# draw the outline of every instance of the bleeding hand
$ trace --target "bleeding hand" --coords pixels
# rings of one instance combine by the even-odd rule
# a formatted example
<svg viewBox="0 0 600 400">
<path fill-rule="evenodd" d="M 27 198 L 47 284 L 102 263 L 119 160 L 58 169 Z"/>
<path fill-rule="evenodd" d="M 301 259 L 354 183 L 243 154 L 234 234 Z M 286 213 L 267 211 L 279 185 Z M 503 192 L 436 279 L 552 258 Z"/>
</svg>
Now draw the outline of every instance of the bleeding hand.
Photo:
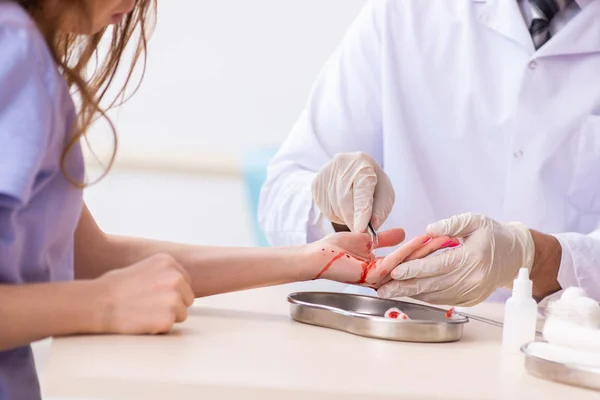
<svg viewBox="0 0 600 400">
<path fill-rule="evenodd" d="M 375 258 L 370 247 L 370 236 L 366 234 L 345 232 L 334 234 L 310 245 L 312 247 L 311 252 L 315 254 L 313 275 L 310 279 L 327 279 L 352 284 L 376 288 L 391 280 L 389 274 L 396 266 L 409 259 L 415 259 L 424 257 L 444 247 L 449 247 L 457 242 L 448 237 L 439 237 L 432 239 L 426 235 L 419 236 L 409 241 L 387 256 Z M 379 232 L 379 248 L 396 246 L 404 240 L 405 234 L 401 228 Z"/>
</svg>

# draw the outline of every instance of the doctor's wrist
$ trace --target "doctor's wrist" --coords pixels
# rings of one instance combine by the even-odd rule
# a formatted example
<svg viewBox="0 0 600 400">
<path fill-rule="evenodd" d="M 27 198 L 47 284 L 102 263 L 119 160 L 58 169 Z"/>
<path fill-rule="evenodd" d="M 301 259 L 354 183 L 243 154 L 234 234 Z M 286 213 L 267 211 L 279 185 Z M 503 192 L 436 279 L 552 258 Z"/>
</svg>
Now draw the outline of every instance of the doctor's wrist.
<svg viewBox="0 0 600 400">
<path fill-rule="evenodd" d="M 559 241 L 553 236 L 530 230 L 534 241 L 535 251 L 533 265 L 530 274 L 530 278 L 533 283 L 533 295 L 536 299 L 540 300 L 562 289 L 558 281 L 558 276 L 562 254 L 562 248 Z"/>
<path fill-rule="evenodd" d="M 350 228 L 348 226 L 334 223 L 333 222 L 331 223 L 333 227 L 335 232 L 351 232 Z"/>
</svg>

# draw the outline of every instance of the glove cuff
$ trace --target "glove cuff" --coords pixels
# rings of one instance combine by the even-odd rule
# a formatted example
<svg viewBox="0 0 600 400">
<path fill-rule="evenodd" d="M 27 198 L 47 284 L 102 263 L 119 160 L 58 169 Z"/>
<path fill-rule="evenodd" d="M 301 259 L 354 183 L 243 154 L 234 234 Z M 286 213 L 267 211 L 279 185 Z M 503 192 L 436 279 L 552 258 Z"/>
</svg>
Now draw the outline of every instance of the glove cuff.
<svg viewBox="0 0 600 400">
<path fill-rule="evenodd" d="M 506 278 L 507 282 L 503 282 L 502 287 L 512 290 L 514 280 L 517 276 L 520 268 L 526 268 L 530 274 L 532 269 L 535 255 L 535 246 L 532 234 L 528 227 L 519 222 L 511 222 L 505 225 L 508 229 L 512 231 L 514 235 L 515 247 L 520 247 L 522 252 L 522 258 L 520 264 L 514 266 L 514 268 L 510 268 L 510 273 Z"/>
</svg>

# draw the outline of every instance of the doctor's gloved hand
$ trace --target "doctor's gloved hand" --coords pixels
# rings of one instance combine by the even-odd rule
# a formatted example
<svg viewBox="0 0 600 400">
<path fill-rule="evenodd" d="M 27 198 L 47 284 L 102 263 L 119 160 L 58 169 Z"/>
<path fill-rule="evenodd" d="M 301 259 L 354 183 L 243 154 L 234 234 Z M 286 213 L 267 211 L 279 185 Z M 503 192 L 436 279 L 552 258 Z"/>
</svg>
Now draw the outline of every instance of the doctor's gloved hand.
<svg viewBox="0 0 600 400">
<path fill-rule="evenodd" d="M 313 200 L 320 210 L 332 223 L 345 225 L 353 232 L 365 232 L 370 221 L 376 230 L 384 223 L 391 211 L 395 201 L 395 193 L 389 178 L 373 158 L 366 154 L 357 152 L 358 153 L 341 153 L 337 155 L 319 171 L 312 184 Z"/>
<path fill-rule="evenodd" d="M 432 304 L 460 306 L 472 306 L 484 301 L 499 287 L 511 288 L 520 268 L 527 268 L 531 271 L 534 259 L 535 247 L 532 235 L 527 227 L 519 223 L 502 224 L 482 215 L 467 213 L 437 222 L 427 227 L 427 232 L 431 237 L 446 236 L 458 237 L 460 245 L 423 259 L 417 259 L 398 265 L 390 274 L 393 280 L 380 288 L 377 293 L 383 298 L 400 297 L 409 297 Z"/>
</svg>

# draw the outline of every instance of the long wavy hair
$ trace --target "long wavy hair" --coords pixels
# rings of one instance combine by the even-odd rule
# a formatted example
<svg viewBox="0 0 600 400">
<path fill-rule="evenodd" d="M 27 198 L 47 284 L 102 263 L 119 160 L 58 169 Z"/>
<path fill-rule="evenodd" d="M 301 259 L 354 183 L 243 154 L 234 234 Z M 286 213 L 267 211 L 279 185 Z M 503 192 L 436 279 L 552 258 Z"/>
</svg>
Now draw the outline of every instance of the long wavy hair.
<svg viewBox="0 0 600 400">
<path fill-rule="evenodd" d="M 104 118 L 109 125 L 114 141 L 113 151 L 109 161 L 99 180 L 107 174 L 114 163 L 117 150 L 117 135 L 115 127 L 107 115 L 107 111 L 124 103 L 138 90 L 145 72 L 147 43 L 156 22 L 157 0 L 136 0 L 134 9 L 118 24 L 89 35 L 65 32 L 61 27 L 66 10 L 75 11 L 77 16 L 82 16 L 84 23 L 93 21 L 89 12 L 89 0 L 14 0 L 32 15 L 45 38 L 51 53 L 72 94 L 77 95 L 79 102 L 77 121 L 74 131 L 63 152 L 61 160 L 61 167 L 65 176 L 70 182 L 79 187 L 87 186 L 85 182 L 76 182 L 66 173 L 65 162 L 67 155 L 86 133 L 92 124 L 99 118 Z M 135 38 L 133 59 L 129 65 L 126 81 L 105 107 L 106 96 L 119 68 L 125 51 Z M 126 91 L 136 66 L 139 60 L 144 62 L 141 76 L 131 95 L 126 97 Z M 106 40 L 110 43 L 106 54 L 100 54 L 99 43 Z M 90 73 L 90 65 L 93 59 L 96 63 L 95 68 Z"/>
</svg>

